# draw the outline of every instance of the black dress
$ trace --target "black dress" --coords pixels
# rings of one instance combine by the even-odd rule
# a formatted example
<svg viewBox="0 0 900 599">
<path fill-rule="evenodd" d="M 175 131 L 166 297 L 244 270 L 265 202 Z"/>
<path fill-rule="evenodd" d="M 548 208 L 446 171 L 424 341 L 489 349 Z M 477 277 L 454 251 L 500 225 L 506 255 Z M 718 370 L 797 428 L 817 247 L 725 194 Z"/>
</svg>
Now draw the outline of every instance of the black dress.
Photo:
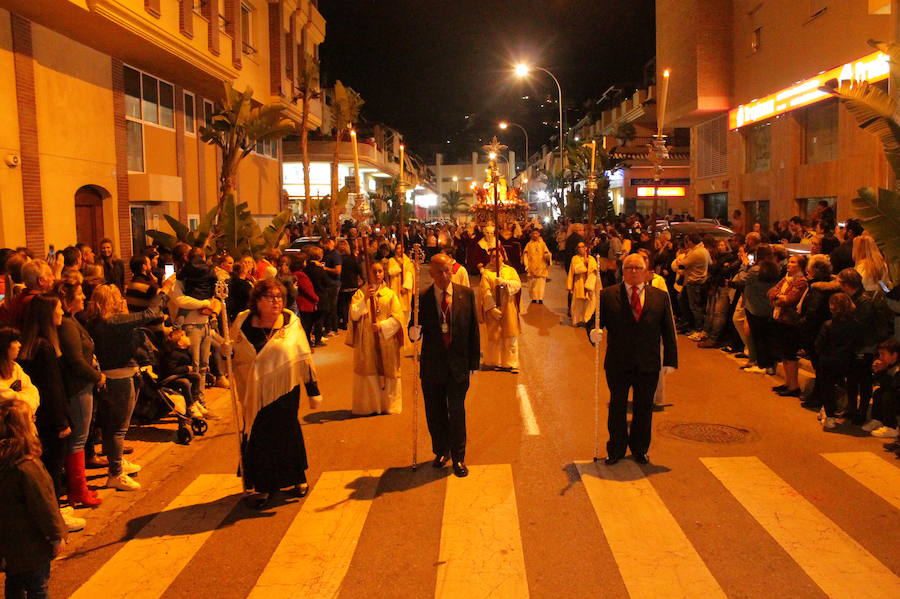
<svg viewBox="0 0 900 599">
<path fill-rule="evenodd" d="M 306 483 L 307 455 L 298 416 L 301 389 L 297 386 L 290 391 L 264 407 L 256 415 L 249 438 L 243 444 L 242 459 L 247 487 L 262 493 L 271 493 L 280 489 Z M 251 318 L 247 318 L 240 329 L 258 353 L 265 346 L 270 329 L 251 326 Z M 313 382 L 306 385 L 309 395 L 318 395 L 317 383 Z M 292 316 L 286 312 L 284 327 Z"/>
</svg>

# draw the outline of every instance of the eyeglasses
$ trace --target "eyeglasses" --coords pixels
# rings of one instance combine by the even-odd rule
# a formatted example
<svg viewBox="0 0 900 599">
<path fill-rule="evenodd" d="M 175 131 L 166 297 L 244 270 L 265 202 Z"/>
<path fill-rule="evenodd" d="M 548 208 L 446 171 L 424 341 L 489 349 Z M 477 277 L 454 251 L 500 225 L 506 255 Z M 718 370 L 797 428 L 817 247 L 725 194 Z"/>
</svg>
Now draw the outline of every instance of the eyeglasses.
<svg viewBox="0 0 900 599">
<path fill-rule="evenodd" d="M 641 271 L 647 269 L 643 266 L 626 266 L 622 268 L 624 269 L 623 270 L 637 271 Z"/>
<path fill-rule="evenodd" d="M 280 295 L 264 295 L 259 298 L 261 299 L 269 301 L 273 303 L 284 302 L 284 297 Z"/>
</svg>

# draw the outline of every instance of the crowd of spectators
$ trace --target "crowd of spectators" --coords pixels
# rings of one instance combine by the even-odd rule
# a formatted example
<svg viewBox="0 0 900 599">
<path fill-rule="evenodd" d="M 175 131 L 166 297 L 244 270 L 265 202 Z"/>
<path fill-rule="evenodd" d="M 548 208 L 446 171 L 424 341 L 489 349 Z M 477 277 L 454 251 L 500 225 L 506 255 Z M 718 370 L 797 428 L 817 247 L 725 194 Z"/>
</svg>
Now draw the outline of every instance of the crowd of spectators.
<svg viewBox="0 0 900 599">
<path fill-rule="evenodd" d="M 236 257 L 179 244 L 171 249 L 148 247 L 125 263 L 114 254 L 111 240 L 102 240 L 96 253 L 83 242 L 41 258 L 22 248 L 0 250 L 0 408 L 11 420 L 0 424 L 0 433 L 11 435 L 19 429 L 11 423 L 27 409 L 33 414 L 43 463 L 67 528 L 75 531 L 86 525 L 70 508 L 98 506 L 102 501 L 87 484 L 86 470 L 106 468 L 104 486 L 128 492 L 142 487 L 134 476 L 142 467 L 129 461 L 125 438 L 135 414 L 142 340 L 150 339 L 159 351 L 155 375 L 166 379 L 182 395 L 190 418 L 217 418 L 205 401 L 208 386 L 230 386 L 218 349 L 224 325 L 248 307 L 256 281 L 275 279 L 286 289 L 285 307 L 297 314 L 312 348 L 321 348 L 348 326 L 351 299 L 363 283 L 366 256 L 383 262 L 388 286 L 403 292 L 410 249 L 421 246 L 426 258 L 443 251 L 474 275 L 484 266 L 494 245 L 503 245 L 508 264 L 524 274 L 524 247 L 541 239 L 540 259 L 550 255 L 568 270 L 574 262 L 579 268 L 568 277 L 573 326 L 590 326 L 592 280 L 605 287 L 621 280 L 622 261 L 631 253 L 641 253 L 650 267 L 647 282 L 669 292 L 680 332 L 705 349 L 721 349 L 745 361 L 740 367 L 747 374 L 774 374 L 781 363 L 785 383 L 772 388 L 777 395 L 802 399 L 802 405 L 819 411 L 824 430 L 835 429 L 840 418 L 880 438 L 897 438 L 898 384 L 897 295 L 881 250 L 858 221 L 835 224 L 829 207 L 821 205 L 812 222 L 796 217 L 765 230 L 757 224 L 744 234 L 738 213 L 732 236 L 673 235 L 666 226 L 638 215 L 617 218 L 598 225 L 530 220 L 505 225 L 499 229 L 449 222 L 368 228 L 368 248 L 353 223 L 345 223 L 337 240 L 316 226 L 301 222 L 288 228 L 289 249 Z M 815 382 L 805 390 L 801 386 L 802 359 L 815 373 Z"/>
</svg>

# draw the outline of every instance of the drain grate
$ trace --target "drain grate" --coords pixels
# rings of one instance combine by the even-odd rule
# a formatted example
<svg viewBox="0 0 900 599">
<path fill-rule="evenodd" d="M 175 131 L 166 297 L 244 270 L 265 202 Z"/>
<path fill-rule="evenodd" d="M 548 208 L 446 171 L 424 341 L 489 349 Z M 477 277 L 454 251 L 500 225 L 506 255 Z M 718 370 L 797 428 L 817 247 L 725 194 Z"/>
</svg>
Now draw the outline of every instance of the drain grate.
<svg viewBox="0 0 900 599">
<path fill-rule="evenodd" d="M 722 444 L 739 442 L 747 439 L 751 434 L 749 430 L 732 426 L 710 423 L 677 423 L 665 427 L 665 433 L 678 438 L 693 441 L 708 443 L 718 443 Z"/>
</svg>

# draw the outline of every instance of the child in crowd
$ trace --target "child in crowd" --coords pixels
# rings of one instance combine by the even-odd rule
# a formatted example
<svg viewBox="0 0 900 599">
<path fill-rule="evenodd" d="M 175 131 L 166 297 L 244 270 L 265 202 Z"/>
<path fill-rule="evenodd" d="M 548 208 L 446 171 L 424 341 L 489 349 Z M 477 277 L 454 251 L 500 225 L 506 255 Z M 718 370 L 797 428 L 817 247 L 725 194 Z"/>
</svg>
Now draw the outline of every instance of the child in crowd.
<svg viewBox="0 0 900 599">
<path fill-rule="evenodd" d="M 166 386 L 181 392 L 185 400 L 189 416 L 193 418 L 204 418 L 208 412 L 202 402 L 201 376 L 198 372 L 194 371 L 190 340 L 182 329 L 174 329 L 167 335 L 160 361 L 160 375 Z"/>
<path fill-rule="evenodd" d="M 200 248 L 195 248 L 190 251 L 189 262 L 182 267 L 176 275 L 176 279 L 182 282 L 184 294 L 199 300 L 207 300 L 214 297 L 216 286 L 218 279 L 213 268 L 208 262 L 204 251 Z"/>
<path fill-rule="evenodd" d="M 878 388 L 874 393 L 873 419 L 871 435 L 875 437 L 896 439 L 898 435 L 898 421 L 897 417 L 898 397 L 900 389 L 900 343 L 895 338 L 891 338 L 878 345 L 878 357 L 873 363 L 873 371 Z"/>
<path fill-rule="evenodd" d="M 848 373 L 850 364 L 863 342 L 863 333 L 858 321 L 854 317 L 855 305 L 849 296 L 841 291 L 829 297 L 829 307 L 833 317 L 824 324 L 820 330 L 815 343 L 815 348 L 819 358 L 819 364 L 817 372 L 826 416 L 823 421 L 823 429 L 831 430 L 836 428 L 836 400 L 835 395 L 836 387 L 843 382 Z"/>
<path fill-rule="evenodd" d="M 21 400 L 28 404 L 32 411 L 36 412 L 39 405 L 39 392 L 29 377 L 17 362 L 21 346 L 19 333 L 15 328 L 3 326 L 0 330 L 0 400 Z"/>
<path fill-rule="evenodd" d="M 0 561 L 5 561 L 5 597 L 47 597 L 51 560 L 60 554 L 67 532 L 67 528 L 59 509 L 52 481 L 41 461 L 41 447 L 33 420 L 33 412 L 27 403 L 18 399 L 0 400 L 0 505 L 4 507 L 0 512 Z"/>
</svg>

